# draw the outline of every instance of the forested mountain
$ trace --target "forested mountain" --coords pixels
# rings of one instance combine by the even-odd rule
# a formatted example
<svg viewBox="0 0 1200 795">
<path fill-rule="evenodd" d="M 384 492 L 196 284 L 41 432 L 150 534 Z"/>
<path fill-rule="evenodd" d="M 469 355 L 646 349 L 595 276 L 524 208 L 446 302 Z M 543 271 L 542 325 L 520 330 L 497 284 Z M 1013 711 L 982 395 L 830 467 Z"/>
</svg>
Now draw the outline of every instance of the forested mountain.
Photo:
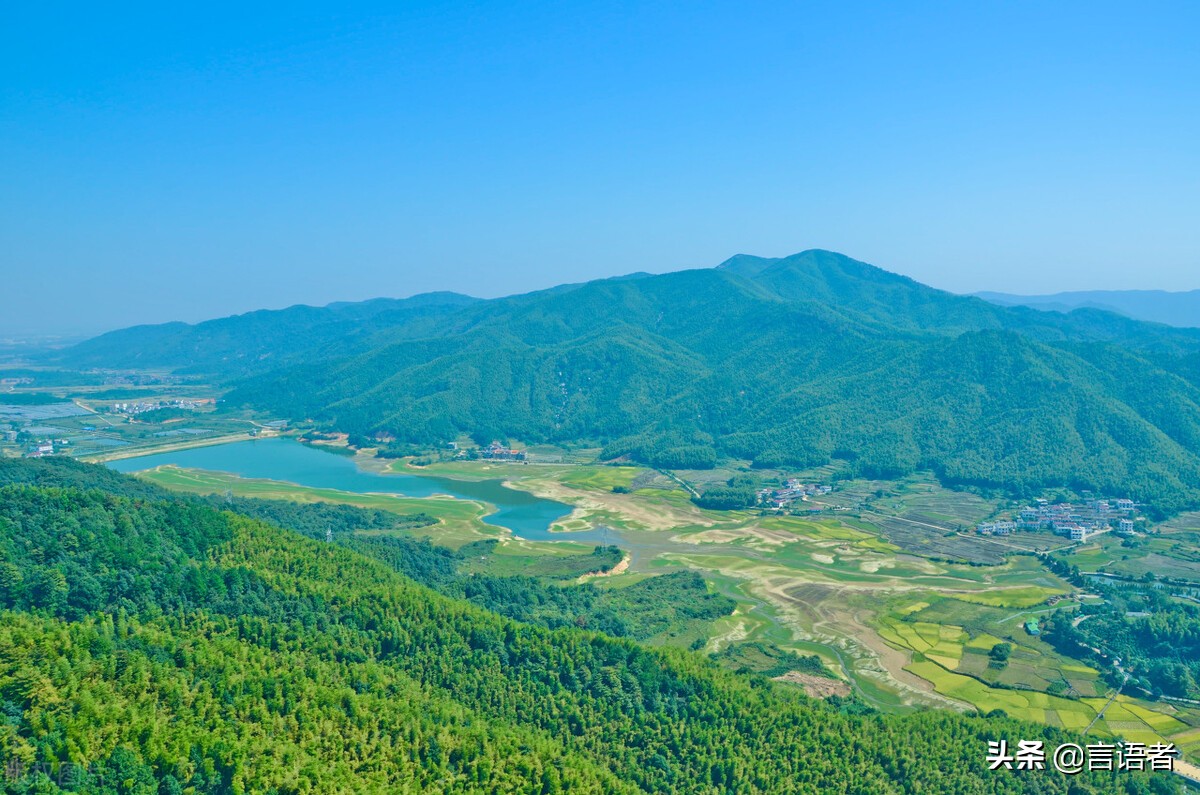
<svg viewBox="0 0 1200 795">
<path fill-rule="evenodd" d="M 96 476 L 106 490 L 12 484 L 0 487 L 0 747 L 9 764 L 0 787 L 12 793 L 74 791 L 105 793 L 348 792 L 555 792 L 1037 793 L 1171 791 L 1171 778 L 1134 773 L 1063 776 L 1051 771 L 987 772 L 984 759 L 988 740 L 1045 739 L 1051 747 L 1073 737 L 1057 729 L 942 712 L 889 716 L 830 708 L 764 679 L 730 674 L 689 653 L 647 650 L 633 643 L 575 629 L 552 630 L 513 621 L 420 587 L 377 559 L 193 501 L 149 495 L 133 482 Z M 56 469 L 55 476 L 88 483 L 85 469 Z M 31 467 L 27 481 L 44 482 L 48 469 Z M 7 468 L 9 482 L 23 479 L 15 464 Z"/>
<path fill-rule="evenodd" d="M 257 406 L 368 437 L 386 433 L 407 441 L 436 443 L 466 432 L 478 438 L 600 442 L 608 452 L 671 468 L 709 465 L 721 454 L 766 464 L 812 465 L 837 457 L 850 459 L 862 474 L 892 475 L 929 467 L 947 481 L 1028 491 L 1051 485 L 1071 485 L 1131 494 L 1166 511 L 1194 504 L 1200 481 L 1200 374 L 1195 357 L 1200 335 L 1093 311 L 1069 316 L 998 307 L 978 299 L 953 296 L 830 252 L 807 252 L 781 261 L 738 257 L 717 269 L 687 271 L 629 281 L 601 281 L 566 291 L 481 303 L 448 317 L 436 336 L 398 341 L 354 356 L 302 365 L 249 380 L 229 394 L 230 403 Z"/>
<path fill-rule="evenodd" d="M 281 310 L 262 310 L 196 324 L 176 323 L 133 327 L 110 332 L 45 358 L 62 366 L 81 368 L 165 368 L 179 371 L 230 376 L 266 370 L 300 360 L 325 355 L 343 355 L 360 347 L 377 330 L 409 325 L 415 326 L 474 303 L 475 299 L 452 293 L 430 293 L 406 299 L 378 299 L 361 302 L 341 302 L 322 307 L 299 305 Z"/>
<path fill-rule="evenodd" d="M 1079 308 L 1090 308 L 1116 312 L 1132 318 L 1180 327 L 1200 327 L 1200 290 L 1173 292 L 1157 290 L 1096 290 L 1067 292 L 1045 295 L 1020 295 L 991 292 L 976 293 L 978 297 L 1003 306 L 1024 306 L 1047 311 L 1069 312 Z"/>
<path fill-rule="evenodd" d="M 445 442 L 465 433 L 485 442 L 495 438 L 601 444 L 607 453 L 665 467 L 708 467 L 724 455 L 763 465 L 810 465 L 843 458 L 862 474 L 892 475 L 930 468 L 946 481 L 1023 492 L 1064 485 L 1130 495 L 1166 512 L 1200 504 L 1200 330 L 1171 328 L 1089 308 L 1065 314 L 995 304 L 942 292 L 830 251 L 808 251 L 778 260 L 738 255 L 717 268 L 600 281 L 507 298 L 369 317 L 358 332 L 338 339 L 333 326 L 317 326 L 310 345 L 298 325 L 273 357 L 207 358 L 208 372 L 220 380 L 251 373 L 227 395 L 227 405 L 259 408 L 366 438 L 379 436 L 426 444 Z M 155 360 L 203 370 L 189 346 L 172 349 L 156 331 L 148 340 Z M 131 330 L 123 341 L 137 350 L 139 334 Z M 196 346 L 198 327 L 184 337 Z M 268 367 L 291 356 L 289 367 Z"/>
</svg>

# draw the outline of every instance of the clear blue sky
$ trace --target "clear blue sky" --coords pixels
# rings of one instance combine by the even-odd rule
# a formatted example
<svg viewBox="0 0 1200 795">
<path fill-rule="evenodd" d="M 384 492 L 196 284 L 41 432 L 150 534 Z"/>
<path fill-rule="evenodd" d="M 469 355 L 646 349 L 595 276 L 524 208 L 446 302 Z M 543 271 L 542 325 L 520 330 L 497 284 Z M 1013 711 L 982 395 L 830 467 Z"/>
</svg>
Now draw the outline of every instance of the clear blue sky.
<svg viewBox="0 0 1200 795">
<path fill-rule="evenodd" d="M 168 4 L 9 4 L 0 23 L 0 331 L 96 331 L 142 322 L 201 319 L 251 309 L 448 289 L 489 297 L 614 274 L 712 265 L 737 252 L 776 256 L 814 247 L 835 249 L 948 290 L 1040 293 L 1067 289 L 1148 287 L 1181 290 L 1200 286 L 1200 3 L 1008 2 L 960 3 L 497 3 L 281 4 L 270 10 L 209 3 L 174 12 Z"/>
</svg>

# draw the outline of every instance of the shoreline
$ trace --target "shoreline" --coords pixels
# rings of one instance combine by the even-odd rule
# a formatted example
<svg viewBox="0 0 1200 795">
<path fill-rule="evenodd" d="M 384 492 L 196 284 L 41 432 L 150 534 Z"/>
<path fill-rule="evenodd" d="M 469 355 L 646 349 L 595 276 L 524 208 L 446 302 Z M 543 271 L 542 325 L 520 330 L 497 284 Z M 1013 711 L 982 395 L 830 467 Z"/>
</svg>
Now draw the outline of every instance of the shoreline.
<svg viewBox="0 0 1200 795">
<path fill-rule="evenodd" d="M 247 433 L 230 434 L 222 436 L 176 442 L 171 444 L 147 448 L 120 449 L 104 453 L 80 457 L 78 460 L 88 463 L 105 463 L 118 460 L 123 460 L 197 448 L 244 442 L 249 442 L 269 438 L 277 438 L 283 434 L 266 432 L 256 437 L 250 437 Z"/>
</svg>

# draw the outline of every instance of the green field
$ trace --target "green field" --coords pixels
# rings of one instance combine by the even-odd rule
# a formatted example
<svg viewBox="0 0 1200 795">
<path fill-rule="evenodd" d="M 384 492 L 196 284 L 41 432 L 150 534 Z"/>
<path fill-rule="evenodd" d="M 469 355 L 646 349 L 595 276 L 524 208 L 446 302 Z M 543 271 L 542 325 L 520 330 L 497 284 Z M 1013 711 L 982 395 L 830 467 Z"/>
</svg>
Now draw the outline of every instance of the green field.
<svg viewBox="0 0 1200 795">
<path fill-rule="evenodd" d="M 1099 671 L 1060 655 L 1044 641 L 1023 631 L 1023 621 L 1043 611 L 994 606 L 981 609 L 972 603 L 930 594 L 918 602 L 898 601 L 878 619 L 877 630 L 889 645 L 910 655 L 912 661 L 904 668 L 932 684 L 937 692 L 966 703 L 985 713 L 1000 709 L 1009 715 L 1075 730 L 1085 729 L 1109 700 L 1109 687 L 1099 678 Z M 1099 737 L 1119 737 L 1138 742 L 1173 742 L 1194 751 L 1193 732 L 1200 719 L 1200 711 L 1120 696 L 1093 725 L 1092 733 Z M 1012 645 L 1011 655 L 999 665 L 988 656 L 993 647 L 1003 642 Z M 1071 606 L 1053 609 L 1075 609 Z"/>
<path fill-rule="evenodd" d="M 1158 529 L 1152 534 L 1125 539 L 1113 534 L 1107 534 L 1075 547 L 1063 556 L 1066 561 L 1089 573 L 1102 572 L 1138 579 L 1150 574 L 1155 577 L 1176 579 L 1200 583 L 1200 530 L 1186 528 L 1191 519 L 1185 516 Z"/>
</svg>

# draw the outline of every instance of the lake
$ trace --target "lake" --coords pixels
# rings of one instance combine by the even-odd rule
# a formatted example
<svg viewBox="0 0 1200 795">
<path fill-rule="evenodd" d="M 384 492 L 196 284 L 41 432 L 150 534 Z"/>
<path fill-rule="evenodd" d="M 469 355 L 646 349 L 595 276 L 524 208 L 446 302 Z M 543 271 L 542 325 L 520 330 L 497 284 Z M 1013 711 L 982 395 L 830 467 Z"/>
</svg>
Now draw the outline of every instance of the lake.
<svg viewBox="0 0 1200 795">
<path fill-rule="evenodd" d="M 108 462 L 107 466 L 119 472 L 130 473 L 167 465 L 233 474 L 241 477 L 281 481 L 314 488 L 327 488 L 356 493 L 383 493 L 414 497 L 425 497 L 441 494 L 488 504 L 497 510 L 484 518 L 483 522 L 508 529 L 520 538 L 536 541 L 575 541 L 585 543 L 611 543 L 618 540 L 612 530 L 600 529 L 567 533 L 553 533 L 548 529 L 552 523 L 570 513 L 571 506 L 507 487 L 499 480 L 469 481 L 443 477 L 406 474 L 383 474 L 364 471 L 349 457 L 320 450 L 287 438 L 272 438 L 219 445 L 141 456 Z"/>
</svg>

